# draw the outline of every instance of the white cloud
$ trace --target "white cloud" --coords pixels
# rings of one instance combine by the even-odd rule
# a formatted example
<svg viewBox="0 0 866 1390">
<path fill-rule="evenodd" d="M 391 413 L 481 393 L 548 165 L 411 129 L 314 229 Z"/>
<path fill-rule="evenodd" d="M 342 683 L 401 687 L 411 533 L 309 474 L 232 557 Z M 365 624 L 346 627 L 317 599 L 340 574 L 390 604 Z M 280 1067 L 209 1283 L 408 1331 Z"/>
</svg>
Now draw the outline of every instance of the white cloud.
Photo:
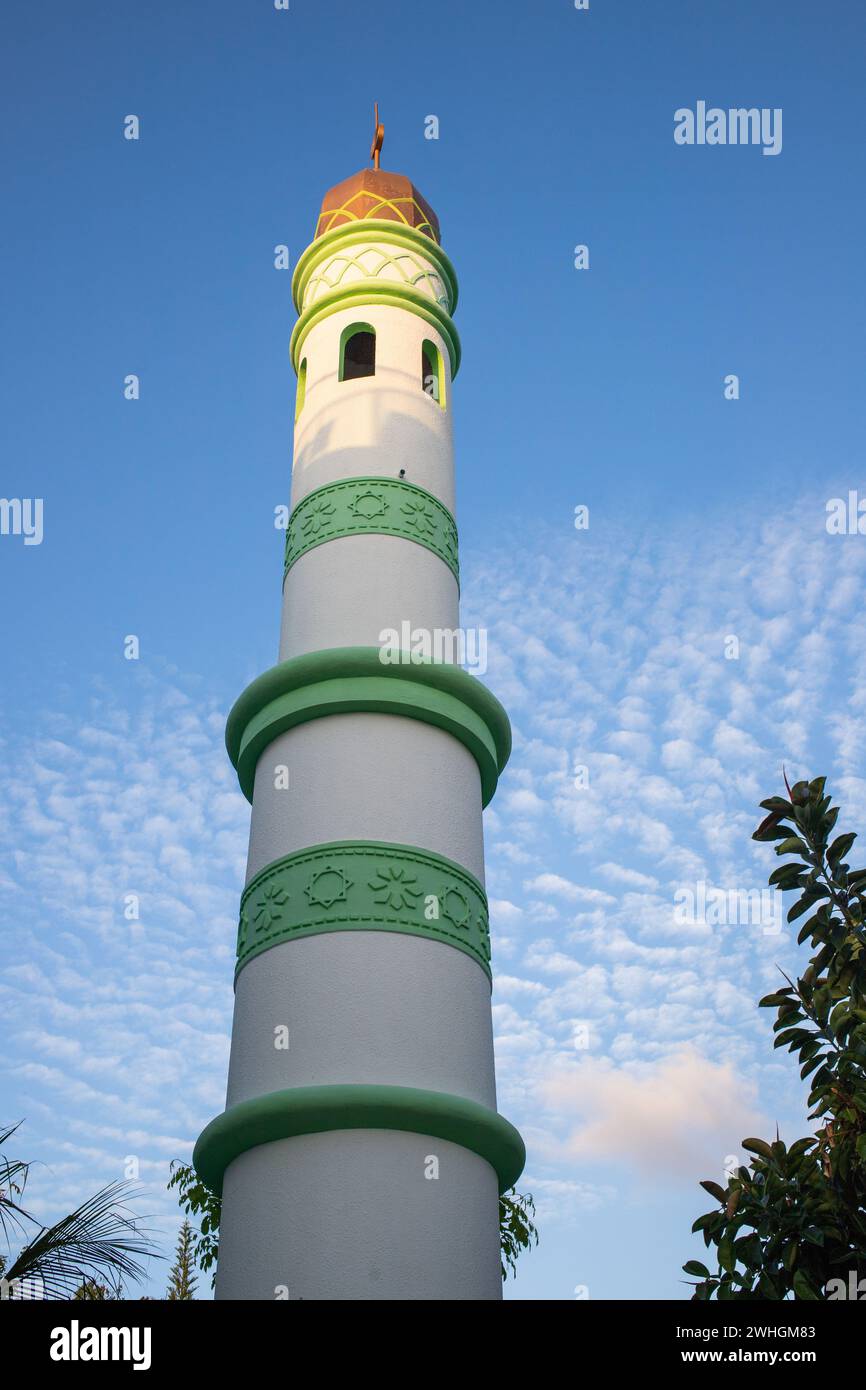
<svg viewBox="0 0 866 1390">
<path fill-rule="evenodd" d="M 507 900 L 490 898 L 489 903 L 489 910 L 491 919 L 509 925 L 517 925 L 523 916 L 523 909 L 517 905 Z"/>
<path fill-rule="evenodd" d="M 610 895 L 596 889 L 580 886 L 554 873 L 546 873 L 524 882 L 524 889 L 529 892 L 562 898 L 570 902 L 611 904 L 617 901 Z"/>
<path fill-rule="evenodd" d="M 637 871 L 611 862 L 607 862 L 598 866 L 597 872 L 615 882 L 639 889 L 654 890 L 658 888 L 658 880 L 652 876 Z"/>
<path fill-rule="evenodd" d="M 580 538 L 541 535 L 464 565 L 463 622 L 489 628 L 489 684 L 512 715 L 515 753 L 484 821 L 496 982 L 495 1022 L 500 1106 L 529 1140 L 531 1182 L 553 1211 L 608 1199 L 585 1174 L 593 1165 L 621 1163 L 620 1195 L 642 1175 L 710 1176 L 745 1133 L 804 1111 L 797 1069 L 772 1052 L 767 1021 L 754 1002 L 797 957 L 790 931 L 774 939 L 743 927 L 686 928 L 673 921 L 673 888 L 698 882 L 760 888 L 775 860 L 750 838 L 761 798 L 778 789 L 783 762 L 794 776 L 826 772 L 853 829 L 866 820 L 861 751 L 866 731 L 866 682 L 860 661 L 866 624 L 850 607 L 866 580 L 866 551 L 808 533 L 795 508 L 766 525 L 761 517 L 701 518 L 701 525 Z M 9 1114 L 28 1114 L 34 1157 L 63 1162 L 57 1192 L 35 1172 L 35 1199 L 81 1196 L 118 1172 L 124 1154 L 140 1154 L 156 1211 L 177 1214 L 158 1177 L 169 1156 L 187 1157 L 192 1139 L 224 1102 L 234 936 L 249 814 L 224 755 L 221 713 L 169 680 L 142 680 L 119 698 L 104 685 L 72 715 L 45 711 L 42 738 L 7 740 L 0 792 L 0 902 L 16 926 L 15 951 L 0 975 L 0 1001 L 10 1041 L 2 1062 Z M 141 923 L 125 922 L 121 905 L 129 890 L 141 896 Z M 740 637 L 740 660 L 725 661 L 722 640 L 731 631 Z M 574 1046 L 581 1025 L 589 1028 L 589 1053 Z"/>
<path fill-rule="evenodd" d="M 505 797 L 505 809 L 518 815 L 539 815 L 545 808 L 545 804 L 534 791 L 525 788 L 509 791 Z"/>
<path fill-rule="evenodd" d="M 589 1059 L 557 1073 L 543 1086 L 544 1100 L 562 1116 L 575 1115 L 576 1121 L 564 1141 L 564 1149 L 575 1161 L 621 1165 L 667 1182 L 673 1174 L 688 1179 L 719 1174 L 733 1143 L 751 1133 L 766 1131 L 768 1121 L 759 1113 L 754 1083 L 738 1075 L 729 1063 L 713 1063 L 690 1048 L 650 1065 L 617 1066 L 608 1061 Z"/>
</svg>

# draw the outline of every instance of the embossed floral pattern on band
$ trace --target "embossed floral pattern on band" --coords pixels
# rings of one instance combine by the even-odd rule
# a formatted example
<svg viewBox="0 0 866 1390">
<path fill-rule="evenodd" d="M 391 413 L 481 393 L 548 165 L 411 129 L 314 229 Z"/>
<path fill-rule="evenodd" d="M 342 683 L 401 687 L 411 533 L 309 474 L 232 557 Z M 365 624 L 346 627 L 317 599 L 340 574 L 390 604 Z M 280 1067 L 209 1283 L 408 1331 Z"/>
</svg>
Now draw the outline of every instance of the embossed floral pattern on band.
<svg viewBox="0 0 866 1390">
<path fill-rule="evenodd" d="M 459 581 L 457 528 L 451 513 L 430 493 L 416 485 L 393 479 L 377 477 L 359 477 L 345 480 L 319 488 L 304 497 L 292 513 L 286 535 L 285 572 L 307 551 L 327 541 L 355 534 L 387 534 L 413 541 L 428 548 L 447 564 Z"/>
<path fill-rule="evenodd" d="M 282 942 L 309 935 L 346 930 L 380 930 L 419 935 L 454 946 L 475 959 L 490 976 L 489 922 L 486 896 L 480 883 L 458 864 L 438 854 L 403 845 L 369 841 L 342 841 L 310 847 L 272 862 L 252 879 L 242 895 L 237 945 L 237 974 L 254 956 Z"/>
</svg>

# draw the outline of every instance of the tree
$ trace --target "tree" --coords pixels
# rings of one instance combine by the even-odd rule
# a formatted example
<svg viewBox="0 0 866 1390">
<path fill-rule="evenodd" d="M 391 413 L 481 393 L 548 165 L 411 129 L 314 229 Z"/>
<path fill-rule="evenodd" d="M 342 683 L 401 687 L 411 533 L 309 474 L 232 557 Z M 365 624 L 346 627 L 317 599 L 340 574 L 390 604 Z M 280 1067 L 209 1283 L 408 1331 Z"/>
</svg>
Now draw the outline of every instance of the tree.
<svg viewBox="0 0 866 1390">
<path fill-rule="evenodd" d="M 170 1271 L 166 1297 L 168 1301 L 190 1301 L 194 1298 L 197 1282 L 195 1271 L 194 1246 L 194 1233 L 189 1220 L 185 1218 L 180 1229 L 174 1264 Z"/>
<path fill-rule="evenodd" d="M 218 1235 L 221 1213 L 221 1200 L 201 1180 L 192 1166 L 173 1160 L 171 1164 L 171 1176 L 167 1185 L 169 1189 L 177 1188 L 178 1202 L 186 1215 L 200 1218 L 198 1230 L 190 1229 L 190 1245 L 191 1259 L 205 1273 L 213 1267 L 211 1286 L 215 1283 L 216 1272 L 215 1268 L 219 1247 Z"/>
<path fill-rule="evenodd" d="M 693 1298 L 780 1300 L 857 1297 L 866 1292 L 866 931 L 866 869 L 852 870 L 846 860 L 857 835 L 849 832 L 830 840 L 840 811 L 825 793 L 825 777 L 785 786 L 789 797 L 772 797 L 760 804 L 768 812 L 752 839 L 776 842 L 776 855 L 788 859 L 770 875 L 770 885 L 800 894 L 786 916 L 789 923 L 806 916 L 797 941 L 810 941 L 813 954 L 803 975 L 794 983 L 782 971 L 786 984 L 760 1001 L 760 1006 L 777 1009 L 775 1048 L 785 1047 L 799 1057 L 801 1078 L 810 1078 L 809 1119 L 819 1121 L 815 1132 L 788 1147 L 780 1140 L 745 1139 L 741 1146 L 755 1157 L 730 1178 L 726 1188 L 707 1180 L 700 1184 L 719 1204 L 695 1222 L 692 1230 L 702 1232 L 706 1246 L 716 1248 L 717 1272 L 692 1259 L 682 1268 L 697 1279 Z"/>
<path fill-rule="evenodd" d="M 99 1283 L 93 1279 L 86 1279 L 73 1294 L 73 1300 L 104 1301 L 111 1301 L 111 1296 L 107 1286 Z"/>
<path fill-rule="evenodd" d="M 513 1188 L 499 1197 L 499 1218 L 501 1275 L 504 1283 L 509 1273 L 516 1275 L 517 1260 L 522 1250 L 530 1248 L 532 1244 L 538 1245 L 538 1232 L 532 1219 L 535 1214 L 534 1200 L 530 1194 L 519 1194 Z"/>
<path fill-rule="evenodd" d="M 192 1231 L 192 1256 L 204 1273 L 216 1264 L 219 1246 L 218 1235 L 221 1213 L 221 1200 L 202 1182 L 192 1167 L 173 1160 L 168 1188 L 178 1188 L 178 1201 L 187 1214 L 201 1217 L 199 1232 Z M 536 1213 L 532 1196 L 517 1194 L 513 1188 L 499 1198 L 501 1269 L 503 1282 L 510 1272 L 516 1274 L 516 1262 L 521 1251 L 538 1242 L 538 1232 L 531 1217 Z M 216 1281 L 214 1269 L 212 1284 Z"/>
<path fill-rule="evenodd" d="M 42 1298 L 69 1299 L 89 1283 L 105 1279 L 118 1297 L 123 1277 L 138 1282 L 146 1273 L 138 1258 L 155 1254 L 155 1246 L 124 1204 L 138 1194 L 129 1184 L 122 1182 L 108 1184 L 54 1225 L 46 1228 L 20 1204 L 32 1164 L 21 1160 L 10 1159 L 0 1151 L 0 1229 L 8 1246 L 13 1236 L 33 1232 L 30 1239 L 11 1263 L 6 1262 L 2 1274 L 6 1287 L 24 1292 L 35 1286 Z M 14 1125 L 0 1132 L 0 1149 L 19 1127 Z M 82 1292 L 81 1297 L 99 1296 Z"/>
</svg>

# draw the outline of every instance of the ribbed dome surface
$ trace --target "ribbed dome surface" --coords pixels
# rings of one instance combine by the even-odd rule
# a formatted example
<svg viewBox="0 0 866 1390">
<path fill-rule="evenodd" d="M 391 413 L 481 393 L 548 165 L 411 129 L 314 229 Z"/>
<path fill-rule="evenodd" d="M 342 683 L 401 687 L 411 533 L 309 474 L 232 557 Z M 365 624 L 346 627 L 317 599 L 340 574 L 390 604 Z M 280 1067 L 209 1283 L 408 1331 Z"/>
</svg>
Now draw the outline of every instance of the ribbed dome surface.
<svg viewBox="0 0 866 1390">
<path fill-rule="evenodd" d="M 440 228 L 436 214 L 409 178 L 403 175 L 367 167 L 331 188 L 324 196 L 315 234 L 316 238 L 337 227 L 365 219 L 383 219 L 411 227 L 429 236 L 438 243 L 440 239 Z"/>
</svg>

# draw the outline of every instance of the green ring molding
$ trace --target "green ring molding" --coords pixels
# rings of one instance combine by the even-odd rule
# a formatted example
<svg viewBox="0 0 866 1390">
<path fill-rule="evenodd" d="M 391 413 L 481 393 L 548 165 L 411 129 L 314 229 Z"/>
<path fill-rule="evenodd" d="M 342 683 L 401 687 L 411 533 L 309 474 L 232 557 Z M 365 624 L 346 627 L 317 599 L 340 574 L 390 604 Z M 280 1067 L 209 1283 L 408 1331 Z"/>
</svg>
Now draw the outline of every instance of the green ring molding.
<svg viewBox="0 0 866 1390">
<path fill-rule="evenodd" d="M 511 751 L 511 729 L 504 707 L 480 681 L 454 664 L 416 660 L 409 651 L 400 653 L 405 662 L 385 664 L 379 647 L 343 647 L 309 653 L 279 663 L 254 680 L 236 701 L 227 719 L 226 746 L 244 795 L 252 802 L 256 765 L 263 750 L 280 734 L 304 722 L 330 715 L 358 712 L 386 713 L 420 720 L 451 733 L 474 755 L 480 771 L 483 806 L 489 804 Z"/>
<path fill-rule="evenodd" d="M 460 366 L 461 350 L 458 333 L 448 313 L 431 298 L 394 281 L 379 282 L 371 279 L 357 282 L 324 295 L 300 315 L 291 336 L 290 354 L 294 369 L 298 372 L 303 344 L 309 331 L 319 322 L 339 311 L 365 305 L 381 305 L 403 309 L 415 313 L 436 330 L 442 338 L 449 354 L 452 381 L 456 376 Z"/>
<path fill-rule="evenodd" d="M 316 845 L 285 855 L 259 871 L 248 883 L 241 897 L 235 981 L 246 964 L 272 947 L 307 936 L 349 930 L 373 930 L 420 936 L 454 947 L 474 959 L 490 979 L 490 945 L 487 897 L 480 882 L 460 865 L 439 854 L 407 845 L 361 840 L 348 840 Z M 436 917 L 431 921 L 427 915 L 435 905 Z"/>
<path fill-rule="evenodd" d="M 458 537 L 453 515 L 433 494 L 418 486 L 398 479 L 365 476 L 342 480 L 319 488 L 307 494 L 292 511 L 286 534 L 284 576 L 302 555 L 325 542 L 357 534 L 384 534 L 411 541 L 428 549 L 449 566 L 459 584 Z"/>
<path fill-rule="evenodd" d="M 359 1084 L 310 1086 L 272 1092 L 231 1106 L 207 1125 L 195 1145 L 192 1162 L 200 1178 L 216 1195 L 221 1195 L 225 1171 L 234 1160 L 250 1149 L 267 1143 L 309 1134 L 356 1129 L 395 1130 L 429 1136 L 461 1145 L 487 1161 L 498 1175 L 500 1193 L 509 1190 L 517 1182 L 525 1163 L 525 1147 L 519 1132 L 499 1113 L 468 1099 L 446 1093 L 400 1086 Z"/>
<path fill-rule="evenodd" d="M 303 305 L 303 298 L 313 271 L 323 262 L 338 253 L 340 246 L 381 243 L 398 246 L 418 254 L 433 264 L 440 273 L 449 294 L 449 312 L 453 315 L 457 307 L 459 291 L 457 274 L 453 264 L 439 244 L 423 233 L 388 219 L 375 219 L 371 218 L 344 224 L 315 239 L 305 250 L 299 259 L 292 277 L 292 294 L 296 310 L 300 315 Z"/>
</svg>

